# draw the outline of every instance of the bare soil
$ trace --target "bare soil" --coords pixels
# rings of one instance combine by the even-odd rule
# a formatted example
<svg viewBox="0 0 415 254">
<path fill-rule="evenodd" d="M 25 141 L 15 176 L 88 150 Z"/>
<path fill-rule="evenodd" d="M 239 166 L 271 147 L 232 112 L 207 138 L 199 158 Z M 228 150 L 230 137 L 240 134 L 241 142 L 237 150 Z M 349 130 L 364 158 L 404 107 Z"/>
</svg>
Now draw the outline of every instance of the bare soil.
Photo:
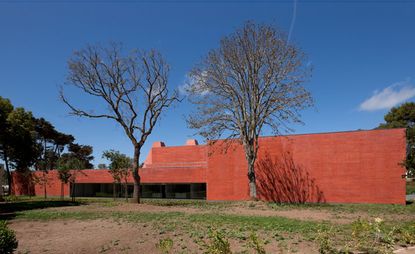
<svg viewBox="0 0 415 254">
<path fill-rule="evenodd" d="M 201 245 L 197 243 L 187 235 L 181 232 L 167 233 L 161 234 L 159 232 L 144 224 L 124 222 L 120 223 L 110 220 L 87 220 L 83 221 L 75 220 L 58 220 L 45 222 L 35 221 L 15 220 L 10 223 L 10 227 L 14 230 L 19 241 L 19 245 L 17 253 L 162 253 L 161 249 L 157 246 L 160 240 L 169 238 L 173 240 L 173 246 L 169 253 L 204 253 L 203 249 Z M 316 253 L 314 246 L 306 243 L 293 240 L 285 243 L 283 247 L 277 241 L 269 243 L 265 247 L 267 253 L 288 253 L 292 252 L 301 253 Z M 241 252 L 246 249 L 243 242 L 232 239 L 230 241 L 232 251 Z"/>
<path fill-rule="evenodd" d="M 15 230 L 19 241 L 18 253 L 163 253 L 158 245 L 161 239 L 173 239 L 173 245 L 169 253 L 204 253 L 203 242 L 208 241 L 206 237 L 200 239 L 180 230 L 172 232 L 164 232 L 150 224 L 134 222 L 120 221 L 113 219 L 85 220 L 63 220 L 37 221 L 18 219 L 10 220 L 10 227 Z M 192 206 L 166 206 L 154 204 L 141 204 L 117 203 L 113 204 L 93 203 L 86 205 L 48 208 L 44 210 L 70 211 L 111 212 L 115 211 L 124 212 L 181 212 L 191 214 L 213 213 L 272 217 L 277 216 L 308 221 L 328 221 L 341 224 L 351 222 L 360 217 L 365 218 L 371 218 L 369 214 L 363 211 L 355 212 L 343 212 L 321 209 L 292 208 L 286 209 L 273 209 L 266 205 L 259 203 L 250 204 L 246 203 L 204 207 Z M 317 248 L 314 243 L 293 237 L 289 237 L 279 241 L 269 236 L 260 236 L 260 239 L 271 239 L 264 245 L 267 253 L 317 253 Z M 249 249 L 249 253 L 253 253 L 251 248 L 246 247 L 246 241 L 231 238 L 230 242 L 232 251 L 240 253 Z M 402 214 L 385 214 L 384 219 L 388 219 L 413 220 L 414 216 Z M 414 250 L 406 250 L 399 253 L 414 253 Z"/>
</svg>

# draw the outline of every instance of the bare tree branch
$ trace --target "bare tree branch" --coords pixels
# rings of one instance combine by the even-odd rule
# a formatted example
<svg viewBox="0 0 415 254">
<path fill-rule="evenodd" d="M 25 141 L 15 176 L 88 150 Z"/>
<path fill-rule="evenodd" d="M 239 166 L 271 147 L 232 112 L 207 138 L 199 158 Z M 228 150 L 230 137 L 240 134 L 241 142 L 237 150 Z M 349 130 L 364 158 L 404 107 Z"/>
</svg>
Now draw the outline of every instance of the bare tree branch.
<svg viewBox="0 0 415 254">
<path fill-rule="evenodd" d="M 65 95 L 62 88 L 60 92 L 60 98 L 69 108 L 71 114 L 82 117 L 95 118 L 105 118 L 114 120 L 119 123 L 134 146 L 133 172 L 134 182 L 134 189 L 133 200 L 139 203 L 139 187 L 140 183 L 139 168 L 139 160 L 141 149 L 152 132 L 162 112 L 179 99 L 176 91 L 170 93 L 168 86 L 168 80 L 169 66 L 158 51 L 152 50 L 147 52 L 135 50 L 129 54 L 123 55 L 121 44 L 111 43 L 108 47 L 94 46 L 88 46 L 84 49 L 75 52 L 68 62 L 69 72 L 67 79 L 67 85 L 80 89 L 84 93 L 100 99 L 107 108 L 106 113 L 95 113 L 91 110 L 81 109 L 70 102 Z"/>
<path fill-rule="evenodd" d="M 197 106 L 196 112 L 187 118 L 189 127 L 197 129 L 199 134 L 209 140 L 213 140 L 225 137 L 225 141 L 237 137 L 243 145 L 248 165 L 248 175 L 250 183 L 250 193 L 252 198 L 256 198 L 256 191 L 254 166 L 258 149 L 258 139 L 265 125 L 269 126 L 276 134 L 280 134 L 282 130 L 290 131 L 289 123 L 301 123 L 299 111 L 314 104 L 311 95 L 302 85 L 310 76 L 311 70 L 306 63 L 306 58 L 303 52 L 293 45 L 287 44 L 285 35 L 273 27 L 265 25 L 257 25 L 248 21 L 244 26 L 231 35 L 223 38 L 218 49 L 211 50 L 201 63 L 196 66 L 190 73 L 191 84 L 188 84 L 189 100 Z"/>
</svg>

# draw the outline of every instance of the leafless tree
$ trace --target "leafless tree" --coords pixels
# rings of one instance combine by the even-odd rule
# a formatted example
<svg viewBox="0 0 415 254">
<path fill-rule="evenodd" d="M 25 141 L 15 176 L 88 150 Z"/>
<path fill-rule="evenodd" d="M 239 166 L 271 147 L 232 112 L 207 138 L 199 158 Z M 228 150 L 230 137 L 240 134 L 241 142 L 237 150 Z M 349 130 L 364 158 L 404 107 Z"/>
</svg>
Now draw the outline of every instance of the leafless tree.
<svg viewBox="0 0 415 254">
<path fill-rule="evenodd" d="M 256 186 L 255 165 L 258 148 L 258 138 L 266 125 L 277 135 L 284 131 L 290 131 L 289 124 L 295 122 L 301 122 L 299 111 L 314 104 L 311 95 L 301 84 L 310 77 L 311 70 L 306 61 L 305 54 L 294 45 L 288 44 L 284 33 L 269 25 L 258 25 L 252 22 L 248 22 L 232 34 L 221 39 L 219 48 L 211 50 L 208 54 L 189 74 L 189 82 L 186 86 L 189 100 L 197 105 L 197 110 L 187 118 L 189 127 L 197 129 L 199 134 L 210 140 L 225 138 L 225 141 L 239 140 L 243 145 L 248 165 L 248 173 L 250 197 L 255 200 L 257 196 Z"/>
<path fill-rule="evenodd" d="M 122 128 L 134 147 L 134 153 L 132 171 L 134 182 L 133 202 L 140 203 L 140 186 L 139 163 L 141 149 L 152 132 L 162 112 L 178 99 L 176 91 L 170 93 L 168 87 L 168 80 L 169 66 L 158 52 L 154 50 L 148 51 L 140 51 L 136 50 L 124 55 L 121 45 L 113 43 L 107 47 L 97 46 L 89 46 L 82 50 L 76 51 L 68 63 L 69 67 L 69 73 L 67 79 L 67 84 L 74 87 L 91 96 L 96 97 L 107 106 L 106 110 L 89 111 L 79 108 L 69 101 L 62 89 L 60 94 L 62 101 L 71 109 L 71 114 L 82 117 L 95 118 L 106 118 L 116 121 Z"/>
</svg>

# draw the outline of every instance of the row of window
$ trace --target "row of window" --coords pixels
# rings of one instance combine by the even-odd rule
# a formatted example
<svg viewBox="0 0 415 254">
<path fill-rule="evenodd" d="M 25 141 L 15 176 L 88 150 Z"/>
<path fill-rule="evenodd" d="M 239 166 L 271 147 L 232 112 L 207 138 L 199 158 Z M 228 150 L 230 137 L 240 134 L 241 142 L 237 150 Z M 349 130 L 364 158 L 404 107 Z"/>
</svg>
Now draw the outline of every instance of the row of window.
<svg viewBox="0 0 415 254">
<path fill-rule="evenodd" d="M 165 183 L 167 184 L 141 184 L 141 198 L 156 198 L 179 199 L 206 199 L 206 183 L 175 184 Z M 72 188 L 70 193 L 78 197 L 114 197 L 114 184 L 110 183 L 78 183 L 70 187 Z M 118 197 L 125 197 L 125 186 L 122 184 L 115 184 L 115 195 Z M 132 197 L 133 189 L 133 185 L 128 183 L 127 188 L 128 197 Z"/>
</svg>

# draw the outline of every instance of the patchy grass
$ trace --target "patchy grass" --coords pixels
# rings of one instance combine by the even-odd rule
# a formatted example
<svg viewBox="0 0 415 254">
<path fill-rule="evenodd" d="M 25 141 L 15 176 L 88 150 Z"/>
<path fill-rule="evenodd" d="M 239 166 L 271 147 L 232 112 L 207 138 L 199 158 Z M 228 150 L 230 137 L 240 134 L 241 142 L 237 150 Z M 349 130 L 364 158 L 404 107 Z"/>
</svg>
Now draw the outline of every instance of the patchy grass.
<svg viewBox="0 0 415 254">
<path fill-rule="evenodd" d="M 22 201 L 6 203 L 1 203 L 0 206 L 0 211 L 7 213 L 9 213 L 28 210 L 41 209 L 53 207 L 74 206 L 78 206 L 84 203 L 80 202 L 76 202 L 56 200 L 40 200 L 36 201 L 32 200 L 34 201 Z"/>
<path fill-rule="evenodd" d="M 40 221 L 45 222 L 55 220 L 74 220 L 78 221 L 85 220 L 115 220 L 118 224 L 131 223 L 149 228 L 163 239 L 164 235 L 172 235 L 177 237 L 171 240 L 179 242 L 183 235 L 187 236 L 203 249 L 221 248 L 215 245 L 223 239 L 208 240 L 213 234 L 224 236 L 228 239 L 235 241 L 242 246 L 250 246 L 250 248 L 261 248 L 260 244 L 272 242 L 286 242 L 295 241 L 292 239 L 303 239 L 299 241 L 313 241 L 316 228 L 327 228 L 330 224 L 326 222 L 303 221 L 299 220 L 280 217 L 243 216 L 237 215 L 227 215 L 215 213 L 191 214 L 180 212 L 119 212 L 75 211 L 39 210 L 20 211 L 16 215 L 16 219 L 22 219 L 32 221 Z M 252 232 L 256 232 L 258 238 L 251 239 Z M 221 232 L 215 233 L 208 234 L 208 232 Z M 159 250 L 161 245 L 156 245 Z"/>
<path fill-rule="evenodd" d="M 123 200 L 115 201 L 108 199 L 97 198 L 95 199 L 80 199 L 74 204 L 68 201 L 50 200 L 30 200 L 7 203 L 6 211 L 13 212 L 16 220 L 39 221 L 43 224 L 49 221 L 69 221 L 73 223 L 84 221 L 112 221 L 119 225 L 130 224 L 145 228 L 154 239 L 153 248 L 164 253 L 174 252 L 179 248 L 186 248 L 182 240 L 190 239 L 198 246 L 204 251 L 220 249 L 228 249 L 228 245 L 233 246 L 244 246 L 248 249 L 253 249 L 258 253 L 265 251 L 273 253 L 281 249 L 283 253 L 296 250 L 301 252 L 301 248 L 312 248 L 316 251 L 342 250 L 381 246 L 383 252 L 388 253 L 398 246 L 415 245 L 415 204 L 405 206 L 399 205 L 345 204 L 307 204 L 299 205 L 277 204 L 258 202 L 212 202 L 188 200 L 143 200 L 144 206 L 126 205 Z M 303 218 L 295 219 L 277 215 L 262 215 L 257 210 L 273 211 L 323 211 L 329 214 L 353 215 L 354 220 L 343 224 L 336 223 L 325 218 L 314 220 Z M 227 213 L 230 209 L 242 209 L 257 212 L 252 215 L 233 213 Z M 377 217 L 383 218 L 377 225 L 374 221 Z M 365 218 L 358 219 L 363 213 Z M 102 252 L 107 251 L 104 245 Z"/>
<path fill-rule="evenodd" d="M 338 212 L 351 214 L 363 212 L 374 216 L 379 215 L 386 215 L 384 214 L 394 215 L 398 214 L 402 215 L 406 214 L 411 215 L 415 215 L 415 205 L 414 203 L 406 205 L 380 204 L 282 204 L 268 203 L 268 206 L 273 209 L 278 210 L 303 209 L 320 210 L 338 213 Z"/>
<path fill-rule="evenodd" d="M 237 215 L 225 215 L 213 213 L 203 214 L 189 214 L 181 212 L 161 212 L 157 213 L 151 212 L 109 212 L 67 211 L 45 210 L 30 210 L 16 213 L 16 219 L 39 220 L 45 220 L 70 219 L 79 220 L 102 219 L 112 219 L 138 223 L 154 222 L 159 226 L 173 230 L 178 227 L 191 229 L 198 227 L 195 225 L 202 225 L 203 228 L 208 227 L 223 228 L 229 231 L 243 229 L 249 231 L 255 231 L 259 230 L 270 231 L 278 231 L 292 233 L 309 233 L 314 232 L 316 227 L 324 227 L 330 224 L 327 222 L 322 222 L 304 221 L 280 217 L 241 216 Z"/>
<path fill-rule="evenodd" d="M 149 199 L 143 199 L 142 202 L 146 204 L 169 207 L 188 207 L 215 210 L 225 210 L 234 207 L 247 207 L 253 209 L 259 209 L 263 210 L 269 208 L 276 210 L 308 209 L 313 210 L 320 210 L 334 212 L 356 213 L 361 212 L 366 212 L 373 215 L 386 213 L 389 214 L 415 214 L 415 203 L 404 205 L 382 204 L 337 204 L 317 203 L 295 204 L 282 204 L 262 202 L 236 201 L 216 201 L 194 200 L 183 200 Z M 415 181 L 413 186 L 415 194 Z"/>
</svg>

